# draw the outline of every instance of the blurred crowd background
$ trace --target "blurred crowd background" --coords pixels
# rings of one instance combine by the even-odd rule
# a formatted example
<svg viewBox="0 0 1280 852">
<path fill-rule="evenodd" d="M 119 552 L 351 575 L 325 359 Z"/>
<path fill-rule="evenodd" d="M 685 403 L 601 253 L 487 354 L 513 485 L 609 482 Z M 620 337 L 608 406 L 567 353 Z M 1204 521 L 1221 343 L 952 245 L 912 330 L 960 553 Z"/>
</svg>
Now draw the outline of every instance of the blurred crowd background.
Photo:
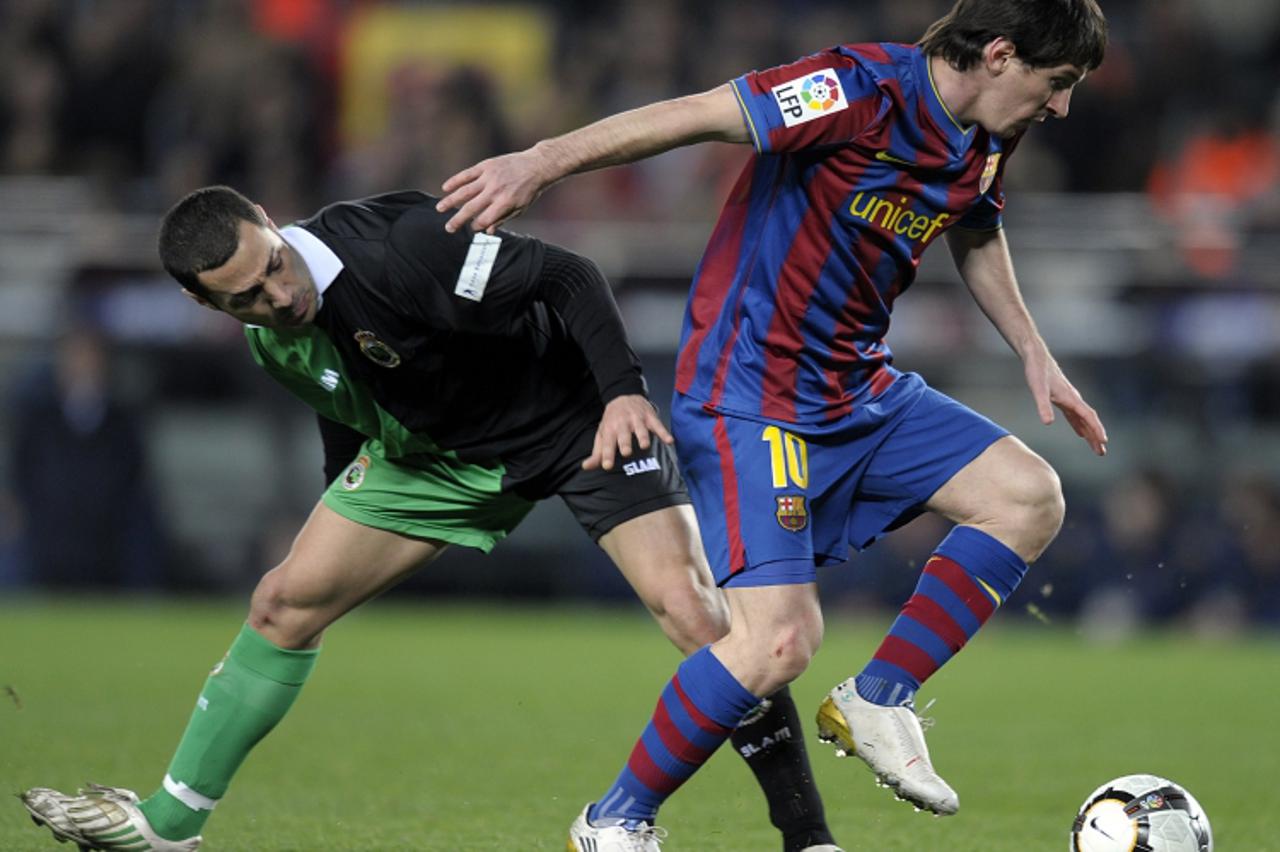
<svg viewBox="0 0 1280 852">
<path fill-rule="evenodd" d="M 747 70 L 778 64 L 840 42 L 916 39 L 950 4 L 944 0 L 702 0 L 408 3 L 361 0 L 3 0 L 0 4 L 0 449 L 0 591 L 215 593 L 245 590 L 280 557 L 323 486 L 313 418 L 252 366 L 236 323 L 187 301 L 159 269 L 153 249 L 157 217 L 185 191 L 224 182 L 247 192 L 281 225 L 334 200 L 408 187 L 433 191 L 458 168 L 630 106 L 713 87 Z M 1280 623 L 1280 5 L 1273 0 L 1101 0 L 1113 34 L 1106 63 L 1075 92 L 1069 120 L 1035 128 L 1008 165 L 1006 226 L 1026 297 L 1056 355 L 1110 428 L 1112 454 L 1096 460 L 1063 423 L 1039 425 L 1017 362 L 975 309 L 941 249 L 928 258 L 912 291 L 899 302 L 890 341 L 899 363 L 1011 428 L 1059 469 L 1068 495 L 1067 525 L 1014 601 L 1024 617 L 1073 624 L 1105 637 L 1152 622 L 1217 633 Z M 683 296 L 728 184 L 751 152 L 743 147 L 704 145 L 561 183 L 516 227 L 595 257 L 610 276 L 658 402 L 666 405 Z M 489 558 L 459 550 L 407 584 L 408 594 L 625 599 L 626 586 L 559 505 L 547 504 Z M 925 517 L 821 579 L 828 608 L 897 608 L 944 527 Z"/>
</svg>

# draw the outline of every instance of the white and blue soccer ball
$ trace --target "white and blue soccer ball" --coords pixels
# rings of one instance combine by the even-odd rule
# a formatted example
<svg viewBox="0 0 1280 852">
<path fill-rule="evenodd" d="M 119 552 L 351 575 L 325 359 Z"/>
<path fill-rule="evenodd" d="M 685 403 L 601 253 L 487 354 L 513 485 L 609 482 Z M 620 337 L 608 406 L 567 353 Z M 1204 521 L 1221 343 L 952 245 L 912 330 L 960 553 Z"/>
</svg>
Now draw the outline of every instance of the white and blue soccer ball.
<svg viewBox="0 0 1280 852">
<path fill-rule="evenodd" d="M 1136 774 L 1114 779 L 1099 787 L 1081 805 L 1072 827 L 1070 852 L 1213 852 L 1213 841 L 1209 820 L 1195 798 L 1181 786 L 1167 779 L 1152 775 Z"/>
</svg>

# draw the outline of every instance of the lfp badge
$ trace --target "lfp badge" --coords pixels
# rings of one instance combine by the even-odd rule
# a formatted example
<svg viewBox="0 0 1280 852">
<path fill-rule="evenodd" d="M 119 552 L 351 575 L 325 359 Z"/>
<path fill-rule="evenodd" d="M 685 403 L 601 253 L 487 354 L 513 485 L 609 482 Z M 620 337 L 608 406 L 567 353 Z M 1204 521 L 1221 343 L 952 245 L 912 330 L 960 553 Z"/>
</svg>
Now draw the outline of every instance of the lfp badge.
<svg viewBox="0 0 1280 852">
<path fill-rule="evenodd" d="M 791 127 L 844 110 L 849 106 L 833 68 L 827 68 L 786 82 L 772 88 L 771 92 L 776 102 L 785 126 Z"/>
</svg>

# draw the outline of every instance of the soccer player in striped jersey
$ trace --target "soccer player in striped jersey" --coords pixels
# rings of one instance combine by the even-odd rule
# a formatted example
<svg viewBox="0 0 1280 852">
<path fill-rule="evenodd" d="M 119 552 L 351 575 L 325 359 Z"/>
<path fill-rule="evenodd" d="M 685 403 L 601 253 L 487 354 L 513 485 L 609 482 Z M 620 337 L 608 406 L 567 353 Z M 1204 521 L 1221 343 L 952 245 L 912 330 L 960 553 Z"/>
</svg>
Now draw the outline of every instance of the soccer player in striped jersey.
<svg viewBox="0 0 1280 852">
<path fill-rule="evenodd" d="M 1057 365 L 1022 301 L 1001 224 L 1004 165 L 1031 125 L 1067 115 L 1073 89 L 1104 57 L 1107 24 L 1095 0 L 960 0 L 914 44 L 844 44 L 781 67 L 747 74 L 708 92 L 649 105 L 464 170 L 446 181 L 440 210 L 456 210 L 447 227 L 488 230 L 526 208 L 544 188 L 569 174 L 632 161 L 707 139 L 752 144 L 756 150 L 726 202 L 693 282 L 678 355 L 673 430 L 716 581 L 728 591 L 732 622 L 729 634 L 685 660 L 660 698 L 655 713 L 615 782 L 581 814 L 570 831 L 577 848 L 599 848 L 599 826 L 651 826 L 661 803 L 702 764 L 757 699 L 804 672 L 823 635 L 815 566 L 841 561 L 924 510 L 938 513 L 957 524 L 925 564 L 916 590 L 867 666 L 831 691 L 819 710 L 820 735 L 862 758 L 899 796 L 940 815 L 958 810 L 958 794 L 933 770 L 912 701 L 922 682 L 953 656 L 1009 595 L 1060 528 L 1064 509 L 1059 480 L 1049 465 L 1001 427 L 896 368 L 884 339 L 894 301 L 910 286 L 924 249 L 944 234 L 958 270 L 978 304 L 1020 358 L 1040 420 L 1051 423 L 1055 405 L 1096 454 L 1105 455 L 1106 429 Z"/>
</svg>

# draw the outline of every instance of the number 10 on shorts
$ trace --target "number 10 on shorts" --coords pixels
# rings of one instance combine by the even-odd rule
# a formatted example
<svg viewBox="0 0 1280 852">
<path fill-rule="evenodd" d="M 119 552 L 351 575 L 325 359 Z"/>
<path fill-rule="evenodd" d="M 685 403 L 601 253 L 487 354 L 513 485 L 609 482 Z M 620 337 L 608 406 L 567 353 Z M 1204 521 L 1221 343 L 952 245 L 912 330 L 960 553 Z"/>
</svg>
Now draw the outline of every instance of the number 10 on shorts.
<svg viewBox="0 0 1280 852">
<path fill-rule="evenodd" d="M 782 430 L 778 426 L 770 425 L 764 429 L 761 439 L 769 444 L 772 476 L 772 484 L 775 489 L 786 488 L 789 483 L 802 489 L 807 488 L 808 479 L 807 446 L 803 439 Z"/>
</svg>

